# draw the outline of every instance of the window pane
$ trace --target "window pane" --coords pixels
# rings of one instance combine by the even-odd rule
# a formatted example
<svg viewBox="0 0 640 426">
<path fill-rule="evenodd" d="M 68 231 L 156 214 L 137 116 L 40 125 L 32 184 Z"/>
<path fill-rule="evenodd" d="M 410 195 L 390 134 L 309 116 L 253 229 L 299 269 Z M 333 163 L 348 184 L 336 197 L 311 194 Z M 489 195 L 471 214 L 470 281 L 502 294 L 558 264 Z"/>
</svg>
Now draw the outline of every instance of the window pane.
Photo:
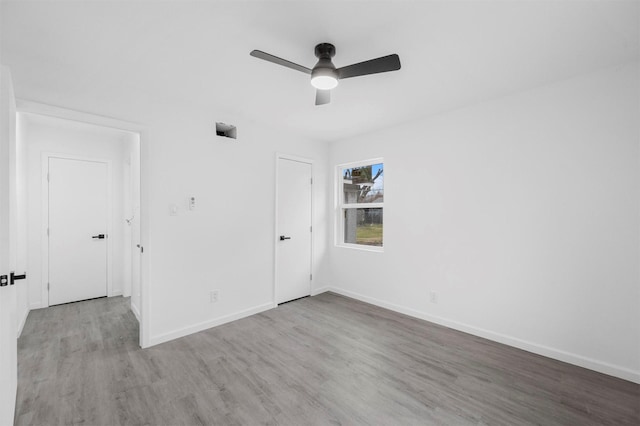
<svg viewBox="0 0 640 426">
<path fill-rule="evenodd" d="M 344 203 L 348 204 L 355 203 L 362 203 L 383 202 L 384 186 L 383 164 L 379 163 L 365 166 L 343 169 L 343 183 Z"/>
<path fill-rule="evenodd" d="M 383 246 L 383 208 L 352 208 L 344 210 L 344 243 L 378 246 Z"/>
</svg>

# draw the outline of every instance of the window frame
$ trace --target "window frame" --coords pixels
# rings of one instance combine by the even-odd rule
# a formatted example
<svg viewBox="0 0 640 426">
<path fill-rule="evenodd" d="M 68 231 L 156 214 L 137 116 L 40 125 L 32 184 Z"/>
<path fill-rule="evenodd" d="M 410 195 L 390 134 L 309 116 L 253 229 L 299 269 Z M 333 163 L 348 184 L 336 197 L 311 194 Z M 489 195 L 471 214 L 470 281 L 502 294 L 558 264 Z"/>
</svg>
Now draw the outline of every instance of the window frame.
<svg viewBox="0 0 640 426">
<path fill-rule="evenodd" d="M 343 176 L 344 170 L 353 168 L 377 164 L 383 164 L 384 178 L 386 180 L 386 168 L 383 157 L 338 164 L 335 171 L 335 217 L 336 223 L 335 246 L 345 248 L 374 252 L 384 252 L 384 202 L 364 203 L 345 203 L 343 191 Z M 380 208 L 382 212 L 383 233 L 382 246 L 375 246 L 363 244 L 347 243 L 344 240 L 344 218 L 346 209 L 357 209 L 359 208 Z"/>
</svg>

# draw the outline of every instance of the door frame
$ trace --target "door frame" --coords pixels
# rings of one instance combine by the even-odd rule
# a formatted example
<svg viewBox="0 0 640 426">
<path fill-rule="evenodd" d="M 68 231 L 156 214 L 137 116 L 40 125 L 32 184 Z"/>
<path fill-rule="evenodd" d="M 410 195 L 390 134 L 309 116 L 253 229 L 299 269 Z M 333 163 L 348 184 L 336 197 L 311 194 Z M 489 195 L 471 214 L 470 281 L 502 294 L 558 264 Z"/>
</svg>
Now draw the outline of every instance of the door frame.
<svg viewBox="0 0 640 426">
<path fill-rule="evenodd" d="M 49 167 L 49 159 L 54 158 L 60 159 L 82 161 L 98 163 L 105 163 L 107 166 L 107 227 L 106 232 L 107 236 L 106 240 L 107 246 L 107 297 L 112 297 L 118 295 L 113 292 L 113 260 L 114 256 L 112 239 L 110 237 L 113 231 L 113 204 L 112 161 L 108 159 L 82 156 L 49 152 L 43 152 L 41 160 L 42 162 L 42 189 L 41 193 L 42 197 L 42 212 L 41 225 L 42 223 L 41 235 L 47 236 L 47 240 L 41 244 L 42 271 L 41 282 L 42 307 L 47 307 L 51 306 L 49 300 L 49 248 L 47 231 L 49 224 L 49 181 L 48 177 Z"/>
<path fill-rule="evenodd" d="M 150 303 L 149 265 L 148 256 L 141 255 L 148 251 L 149 233 L 149 193 L 147 189 L 150 182 L 148 162 L 149 142 L 149 129 L 145 126 L 140 124 L 63 108 L 17 98 L 16 103 L 18 112 L 38 114 L 89 124 L 112 128 L 134 133 L 139 135 L 140 154 L 140 244 L 145 249 L 140 256 L 140 289 L 141 293 L 139 345 L 143 348 L 150 347 Z"/>
<path fill-rule="evenodd" d="M 273 262 L 274 266 L 273 289 L 273 306 L 275 309 L 278 305 L 277 300 L 278 288 L 278 269 L 277 265 L 278 257 L 278 236 L 280 235 L 278 227 L 278 208 L 279 194 L 278 181 L 280 173 L 279 168 L 280 160 L 286 160 L 309 164 L 311 168 L 311 177 L 312 181 L 311 188 L 311 226 L 313 227 L 315 223 L 314 204 L 315 199 L 314 192 L 315 181 L 314 166 L 314 160 L 308 158 L 277 152 L 275 156 L 275 172 L 274 221 L 274 234 L 273 238 L 274 244 L 274 257 Z M 312 227 L 311 237 L 310 258 L 310 265 L 312 278 L 314 274 L 314 241 L 315 231 Z M 313 280 L 310 280 L 310 295 L 312 292 Z"/>
</svg>

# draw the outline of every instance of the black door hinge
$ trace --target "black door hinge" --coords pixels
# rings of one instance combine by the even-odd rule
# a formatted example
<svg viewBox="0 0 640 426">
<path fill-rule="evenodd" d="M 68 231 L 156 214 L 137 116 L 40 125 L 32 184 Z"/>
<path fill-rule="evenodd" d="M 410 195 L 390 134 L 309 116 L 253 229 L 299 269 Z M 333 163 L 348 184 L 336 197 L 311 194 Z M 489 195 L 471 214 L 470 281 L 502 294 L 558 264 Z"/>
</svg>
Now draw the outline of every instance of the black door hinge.
<svg viewBox="0 0 640 426">
<path fill-rule="evenodd" d="M 3 287 L 8 285 L 8 276 L 6 275 L 1 275 L 0 278 L 0 287 Z"/>
</svg>

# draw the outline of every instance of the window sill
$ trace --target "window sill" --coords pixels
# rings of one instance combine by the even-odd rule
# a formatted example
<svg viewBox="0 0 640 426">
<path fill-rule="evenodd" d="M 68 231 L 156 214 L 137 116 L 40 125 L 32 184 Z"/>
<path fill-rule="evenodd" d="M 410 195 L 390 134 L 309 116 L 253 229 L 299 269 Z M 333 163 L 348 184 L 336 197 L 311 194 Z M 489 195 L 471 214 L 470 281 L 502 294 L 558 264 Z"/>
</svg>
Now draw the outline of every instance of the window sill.
<svg viewBox="0 0 640 426">
<path fill-rule="evenodd" d="M 342 248 L 363 251 L 372 252 L 383 253 L 384 251 L 384 247 L 370 246 L 366 245 L 354 244 L 349 244 L 344 243 L 340 244 L 336 244 L 335 246 L 339 248 Z"/>
</svg>

